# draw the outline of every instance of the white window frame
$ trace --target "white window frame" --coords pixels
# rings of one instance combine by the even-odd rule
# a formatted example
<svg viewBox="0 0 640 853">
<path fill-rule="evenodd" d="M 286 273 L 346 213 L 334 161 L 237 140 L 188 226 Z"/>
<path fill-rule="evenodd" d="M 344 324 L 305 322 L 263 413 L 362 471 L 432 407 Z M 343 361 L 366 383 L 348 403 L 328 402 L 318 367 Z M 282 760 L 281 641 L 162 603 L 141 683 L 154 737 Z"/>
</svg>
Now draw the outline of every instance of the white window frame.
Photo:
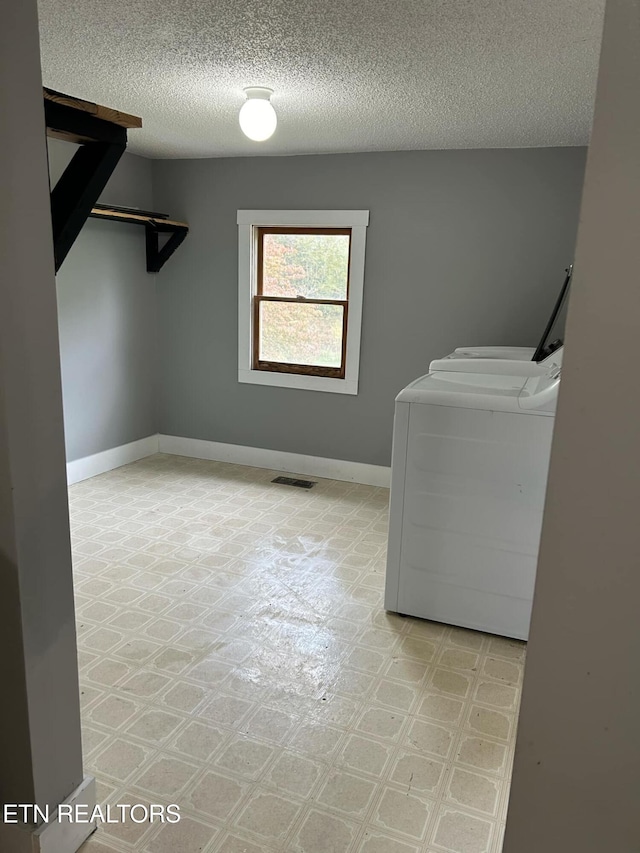
<svg viewBox="0 0 640 853">
<path fill-rule="evenodd" d="M 369 220 L 369 210 L 238 210 L 239 335 L 238 382 L 356 395 L 358 391 L 365 257 L 366 231 Z M 347 324 L 345 379 L 255 370 L 252 365 L 253 316 L 252 303 L 257 287 L 256 274 L 257 228 L 269 226 L 335 228 L 351 228 L 349 296 L 349 306 Z"/>
</svg>

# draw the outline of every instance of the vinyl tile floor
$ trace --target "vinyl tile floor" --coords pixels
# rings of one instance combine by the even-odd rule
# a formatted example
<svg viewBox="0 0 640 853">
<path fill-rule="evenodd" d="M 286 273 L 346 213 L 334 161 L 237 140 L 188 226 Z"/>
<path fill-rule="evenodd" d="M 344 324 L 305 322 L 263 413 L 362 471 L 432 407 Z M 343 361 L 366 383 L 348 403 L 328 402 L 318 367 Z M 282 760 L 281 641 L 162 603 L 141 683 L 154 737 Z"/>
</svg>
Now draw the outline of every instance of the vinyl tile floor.
<svg viewBox="0 0 640 853">
<path fill-rule="evenodd" d="M 322 479 L 310 491 L 270 483 L 276 472 L 172 456 L 157 455 L 70 487 L 85 768 L 97 778 L 99 802 L 106 805 L 180 805 L 181 822 L 104 823 L 82 848 L 83 853 L 276 853 L 497 853 L 501 850 L 525 648 L 523 643 L 388 613 L 383 608 L 388 490 Z"/>
</svg>

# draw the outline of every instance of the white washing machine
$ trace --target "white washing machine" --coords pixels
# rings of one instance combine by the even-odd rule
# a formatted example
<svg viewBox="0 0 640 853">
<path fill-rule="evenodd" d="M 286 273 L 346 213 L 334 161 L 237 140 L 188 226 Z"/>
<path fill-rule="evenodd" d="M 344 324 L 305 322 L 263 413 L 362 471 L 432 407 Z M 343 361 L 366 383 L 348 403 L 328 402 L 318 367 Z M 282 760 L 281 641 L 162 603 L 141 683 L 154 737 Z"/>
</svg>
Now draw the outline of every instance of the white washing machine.
<svg viewBox="0 0 640 853">
<path fill-rule="evenodd" d="M 560 379 L 563 347 L 560 337 L 548 343 L 557 330 L 559 313 L 566 302 L 570 271 L 538 350 L 523 348 L 463 348 L 430 365 L 430 373 L 414 381 L 396 397 L 385 606 L 387 610 L 520 639 L 528 637 L 556 401 Z"/>
</svg>

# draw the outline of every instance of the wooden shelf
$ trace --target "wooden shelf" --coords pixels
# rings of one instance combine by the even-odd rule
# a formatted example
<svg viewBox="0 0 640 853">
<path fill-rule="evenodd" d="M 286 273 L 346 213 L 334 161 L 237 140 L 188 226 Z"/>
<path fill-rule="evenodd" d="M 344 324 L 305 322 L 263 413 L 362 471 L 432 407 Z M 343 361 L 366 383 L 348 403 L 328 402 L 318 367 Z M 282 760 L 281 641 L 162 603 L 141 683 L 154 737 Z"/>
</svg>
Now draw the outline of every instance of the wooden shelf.
<svg viewBox="0 0 640 853">
<path fill-rule="evenodd" d="M 100 206 L 92 209 L 90 216 L 94 218 L 106 219 L 128 223 L 144 225 L 153 224 L 158 230 L 168 232 L 180 229 L 184 229 L 188 230 L 188 224 L 184 222 L 169 219 L 160 215 L 124 212 Z"/>
<path fill-rule="evenodd" d="M 113 209 L 105 205 L 98 205 L 93 207 L 89 215 L 93 218 L 144 226 L 146 235 L 146 254 L 147 272 L 154 273 L 159 272 L 168 259 L 183 241 L 188 233 L 189 227 L 187 223 L 167 218 L 166 215 L 121 208 Z M 159 234 L 170 234 L 169 238 L 161 248 L 159 245 Z"/>
<path fill-rule="evenodd" d="M 51 89 L 43 88 L 43 94 L 45 102 L 54 103 L 88 115 L 92 117 L 126 129 L 134 129 L 142 127 L 142 118 L 91 102 L 63 94 Z M 94 141 L 95 137 L 55 126 L 50 126 L 48 121 L 47 126 L 47 136 L 77 143 L 83 143 L 89 141 Z"/>
</svg>

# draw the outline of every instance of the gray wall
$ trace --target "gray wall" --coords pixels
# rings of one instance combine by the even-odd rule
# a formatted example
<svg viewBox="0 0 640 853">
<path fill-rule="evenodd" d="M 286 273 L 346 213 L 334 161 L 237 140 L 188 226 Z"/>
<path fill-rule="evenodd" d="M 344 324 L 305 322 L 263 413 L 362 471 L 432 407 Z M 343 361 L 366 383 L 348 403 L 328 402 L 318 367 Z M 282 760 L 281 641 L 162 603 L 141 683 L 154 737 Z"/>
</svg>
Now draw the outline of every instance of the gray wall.
<svg viewBox="0 0 640 853">
<path fill-rule="evenodd" d="M 0 38 L 0 114 L 3 120 L 0 189 L 2 204 L 0 232 L 0 649 L 0 685 L 0 803 L 29 803 L 56 808 L 82 781 L 79 694 L 67 494 L 65 470 L 62 407 L 51 222 L 49 207 L 36 0 L 4 5 Z M 0 851 L 34 851 L 29 835 L 17 825 L 0 823 Z"/>
<path fill-rule="evenodd" d="M 146 273 L 145 238 L 143 227 L 89 219 L 58 273 L 57 284 L 67 458 L 71 461 L 157 433 L 157 349 L 156 276 Z M 134 155 L 124 154 L 101 198 L 101 202 L 153 209 L 151 161 Z M 50 176 L 53 185 L 75 150 L 75 145 L 49 139 Z"/>
<path fill-rule="evenodd" d="M 568 319 L 567 342 L 551 462 L 504 853 L 636 853 L 640 848 L 638 797 L 640 790 L 640 632 L 638 621 L 640 586 L 638 523 L 640 516 L 640 407 L 637 354 L 640 331 L 640 102 L 636 94 L 640 71 L 640 0 L 608 0 L 594 123 L 586 175 L 574 281 Z"/>
<path fill-rule="evenodd" d="M 563 268 L 572 261 L 585 158 L 584 148 L 440 151 L 153 162 L 154 192 L 158 207 L 190 222 L 191 233 L 158 279 L 161 360 L 160 429 L 163 433 L 383 465 L 390 464 L 394 396 L 405 384 L 427 371 L 429 361 L 462 345 L 535 345 L 563 279 Z M 358 397 L 237 383 L 237 209 L 242 208 L 361 208 L 371 210 L 367 244 L 360 384 Z"/>
</svg>

